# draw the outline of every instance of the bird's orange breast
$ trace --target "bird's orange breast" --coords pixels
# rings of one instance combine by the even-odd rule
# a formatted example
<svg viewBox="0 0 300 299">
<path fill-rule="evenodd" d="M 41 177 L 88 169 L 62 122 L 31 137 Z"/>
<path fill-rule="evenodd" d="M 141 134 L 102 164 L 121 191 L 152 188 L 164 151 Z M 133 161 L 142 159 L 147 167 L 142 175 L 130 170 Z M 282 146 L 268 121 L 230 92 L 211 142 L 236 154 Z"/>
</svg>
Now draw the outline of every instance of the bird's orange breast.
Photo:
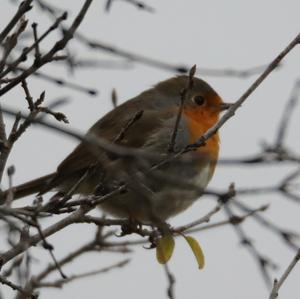
<svg viewBox="0 0 300 299">
<path fill-rule="evenodd" d="M 218 116 L 205 113 L 205 111 L 193 109 L 186 109 L 182 112 L 186 119 L 190 136 L 190 143 L 194 143 L 210 128 L 218 121 Z M 219 149 L 219 141 L 220 143 L 218 132 L 209 138 L 204 146 L 199 147 L 197 151 L 200 153 L 207 154 L 211 159 L 216 161 L 218 159 Z"/>
</svg>

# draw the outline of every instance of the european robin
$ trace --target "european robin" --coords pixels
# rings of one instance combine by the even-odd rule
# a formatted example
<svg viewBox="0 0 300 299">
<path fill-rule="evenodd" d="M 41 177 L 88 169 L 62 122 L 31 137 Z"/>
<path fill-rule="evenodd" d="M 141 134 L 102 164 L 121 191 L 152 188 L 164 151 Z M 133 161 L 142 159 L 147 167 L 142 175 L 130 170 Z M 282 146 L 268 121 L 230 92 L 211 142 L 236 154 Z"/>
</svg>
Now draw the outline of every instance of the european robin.
<svg viewBox="0 0 300 299">
<path fill-rule="evenodd" d="M 16 187 L 14 195 L 15 199 L 39 192 L 41 194 L 51 190 L 57 190 L 61 194 L 65 194 L 76 185 L 74 194 L 87 195 L 97 194 L 105 195 L 121 185 L 126 185 L 124 190 L 101 204 L 101 208 L 106 212 L 118 217 L 129 217 L 141 221 L 149 221 L 153 215 L 156 219 L 165 220 L 188 208 L 199 196 L 199 190 L 190 187 L 191 184 L 197 186 L 202 189 L 206 187 L 213 175 L 218 158 L 219 150 L 219 135 L 215 134 L 207 140 L 206 144 L 193 151 L 184 154 L 184 162 L 179 157 L 161 165 L 152 171 L 144 171 L 147 167 L 151 168 L 162 160 L 170 155 L 170 139 L 174 135 L 175 125 L 177 121 L 173 152 L 178 152 L 193 143 L 218 121 L 220 112 L 229 107 L 211 86 L 204 81 L 196 77 L 192 78 L 193 85 L 186 89 L 187 83 L 191 78 L 187 76 L 178 76 L 158 83 L 152 88 L 129 100 L 112 110 L 93 125 L 87 133 L 102 137 L 107 140 L 129 148 L 138 148 L 156 156 L 144 163 L 139 163 L 134 159 L 126 159 L 105 152 L 98 154 L 92 151 L 86 143 L 82 142 L 73 151 L 58 167 L 54 173 L 48 175 Z M 140 112 L 140 118 L 128 125 L 133 116 Z M 183 103 L 182 92 L 186 91 Z M 186 157 L 192 158 L 189 163 Z M 179 108 L 182 112 L 180 118 Z M 121 132 L 123 136 L 119 139 Z"/>
</svg>

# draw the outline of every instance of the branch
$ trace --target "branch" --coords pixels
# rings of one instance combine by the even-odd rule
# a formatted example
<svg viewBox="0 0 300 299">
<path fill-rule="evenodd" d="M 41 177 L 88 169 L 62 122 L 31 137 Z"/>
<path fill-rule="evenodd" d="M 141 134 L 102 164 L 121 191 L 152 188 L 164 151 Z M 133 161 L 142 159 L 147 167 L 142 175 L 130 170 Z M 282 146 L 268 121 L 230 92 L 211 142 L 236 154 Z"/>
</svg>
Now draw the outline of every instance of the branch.
<svg viewBox="0 0 300 299">
<path fill-rule="evenodd" d="M 70 88 L 77 91 L 85 93 L 89 95 L 94 96 L 98 95 L 99 91 L 96 89 L 86 87 L 76 83 L 70 82 L 64 79 L 59 77 L 55 77 L 40 71 L 36 71 L 31 75 L 36 78 L 45 80 L 49 82 L 58 85 L 56 86 Z M 27 69 L 23 67 L 17 67 L 17 70 L 24 71 Z"/>
<path fill-rule="evenodd" d="M 193 86 L 193 78 L 195 74 L 196 69 L 196 65 L 195 65 L 189 70 L 189 75 L 187 79 L 186 86 L 180 92 L 180 104 L 175 122 L 174 128 L 172 133 L 171 136 L 170 142 L 168 146 L 168 152 L 170 153 L 174 152 L 174 151 L 176 144 L 176 140 L 179 126 L 182 115 L 183 109 L 187 94 L 192 88 Z"/>
<path fill-rule="evenodd" d="M 7 68 L 0 74 L 0 78 L 2 78 L 12 71 L 15 71 L 16 67 L 27 58 L 27 54 L 34 49 L 35 49 L 36 45 L 36 43 L 39 43 L 45 38 L 54 30 L 57 28 L 60 23 L 61 22 L 67 18 L 67 14 L 65 13 L 56 19 L 56 20 L 53 25 L 52 25 L 35 41 L 34 42 L 31 46 L 24 48 L 21 54 L 16 60 L 9 64 Z M 23 78 L 19 81 L 21 81 L 26 78 Z"/>
<path fill-rule="evenodd" d="M 293 89 L 290 98 L 285 107 L 279 127 L 279 128 L 275 144 L 275 148 L 278 150 L 282 149 L 282 145 L 287 132 L 287 129 L 290 122 L 292 113 L 294 109 L 297 104 L 300 90 L 300 78 L 295 84 Z"/>
<path fill-rule="evenodd" d="M 17 291 L 21 293 L 21 294 L 25 296 L 25 298 L 37 299 L 38 298 L 37 295 L 29 293 L 24 289 L 20 286 L 15 284 L 9 280 L 2 276 L 0 276 L 0 284 L 6 285 L 12 289 Z"/>
<path fill-rule="evenodd" d="M 165 273 L 167 277 L 168 283 L 167 294 L 170 299 L 174 299 L 175 297 L 174 290 L 175 282 L 175 277 L 171 272 L 167 263 L 166 263 L 162 266 L 164 266 Z"/>
<path fill-rule="evenodd" d="M 269 299 L 274 299 L 278 297 L 278 292 L 281 287 L 294 268 L 299 261 L 300 259 L 300 250 L 298 250 L 298 251 L 291 262 L 288 266 L 284 273 L 282 275 L 280 279 L 278 280 L 276 280 L 275 278 L 274 283 Z"/>
<path fill-rule="evenodd" d="M 135 0 L 123 0 L 123 2 L 127 2 L 127 3 L 131 4 L 137 8 L 137 9 L 145 11 L 152 13 L 155 11 L 154 8 L 142 2 Z M 107 0 L 105 6 L 105 10 L 108 12 L 110 9 L 113 2 L 113 0 Z"/>
<path fill-rule="evenodd" d="M 44 55 L 29 68 L 0 90 L 0 96 L 4 95 L 4 94 L 10 90 L 15 86 L 32 74 L 43 65 L 52 61 L 54 56 L 58 51 L 62 50 L 73 37 L 75 32 L 81 23 L 92 1 L 93 0 L 86 0 L 77 16 L 68 30 L 64 32 L 63 38 L 57 42 L 55 44 L 49 51 L 49 52 Z M 37 41 L 41 39 L 40 37 Z M 34 45 L 37 43 L 35 41 Z M 32 47 L 35 48 L 35 46 Z"/>
<path fill-rule="evenodd" d="M 22 2 L 21 2 L 17 11 L 13 18 L 11 20 L 3 30 L 0 34 L 0 45 L 4 39 L 12 29 L 19 21 L 24 14 L 32 8 L 31 4 L 33 0 L 26 0 Z"/>
<path fill-rule="evenodd" d="M 219 212 L 222 206 L 222 205 L 219 204 L 208 213 L 204 216 L 197 220 L 185 225 L 178 227 L 174 229 L 174 232 L 183 232 L 189 230 L 194 227 L 200 225 L 200 224 L 209 222 L 212 216 L 218 212 Z"/>
<path fill-rule="evenodd" d="M 60 288 L 65 284 L 74 280 L 88 277 L 96 275 L 110 271 L 114 269 L 123 267 L 129 263 L 131 261 L 128 259 L 126 259 L 122 261 L 114 264 L 110 266 L 97 270 L 87 272 L 79 274 L 70 275 L 68 278 L 64 279 L 60 279 L 53 282 L 42 282 L 35 285 L 39 288 L 46 287 L 51 287 Z"/>
<path fill-rule="evenodd" d="M 231 224 L 231 225 L 235 225 L 239 224 L 243 222 L 248 218 L 253 217 L 251 216 L 256 215 L 256 213 L 265 211 L 268 207 L 269 206 L 264 205 L 252 210 L 245 214 L 240 216 L 234 215 L 229 218 L 225 220 L 220 221 L 210 224 L 205 225 L 198 227 L 192 228 L 187 230 L 186 233 L 192 233 L 201 231 L 208 230 Z"/>
<path fill-rule="evenodd" d="M 193 144 L 187 148 L 197 148 L 204 145 L 206 141 L 218 131 L 230 118 L 234 116 L 235 112 L 260 85 L 270 74 L 279 64 L 282 60 L 293 48 L 299 44 L 300 40 L 300 32 L 281 53 L 270 63 L 266 69 L 254 82 L 246 91 L 228 110 L 221 118 L 219 122 L 211 128 Z"/>
<path fill-rule="evenodd" d="M 268 285 L 270 284 L 270 278 L 268 270 L 267 272 L 267 267 L 274 267 L 275 265 L 265 256 L 260 253 L 253 244 L 252 240 L 247 236 L 244 230 L 241 226 L 240 223 L 233 223 L 233 227 L 239 239 L 241 244 L 245 247 L 255 260 L 261 272 L 265 282 L 267 286 Z M 230 218 L 234 215 L 228 205 L 225 205 L 225 210 Z"/>
<path fill-rule="evenodd" d="M 24 242 L 21 241 L 12 248 L 4 253 L 0 254 L 0 268 L 6 263 L 12 259 L 16 256 L 27 250 L 29 247 L 34 246 L 42 240 L 41 235 L 38 233 L 26 239 L 26 247 L 24 246 Z M 80 208 L 65 218 L 55 223 L 47 228 L 43 230 L 43 237 L 47 237 L 74 223 L 76 222 L 78 218 L 79 218 L 88 212 L 91 208 Z"/>
</svg>

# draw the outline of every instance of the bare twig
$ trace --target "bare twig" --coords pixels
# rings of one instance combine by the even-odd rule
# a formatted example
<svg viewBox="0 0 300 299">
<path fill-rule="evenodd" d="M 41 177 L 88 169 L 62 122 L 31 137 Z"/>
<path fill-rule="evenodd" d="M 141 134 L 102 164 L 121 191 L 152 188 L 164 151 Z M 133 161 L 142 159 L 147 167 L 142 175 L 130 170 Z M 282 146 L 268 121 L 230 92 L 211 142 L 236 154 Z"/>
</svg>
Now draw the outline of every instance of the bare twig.
<svg viewBox="0 0 300 299">
<path fill-rule="evenodd" d="M 298 251 L 287 268 L 284 272 L 279 280 L 275 279 L 274 282 L 273 287 L 270 294 L 269 299 L 274 299 L 278 297 L 278 294 L 279 290 L 282 286 L 286 280 L 288 276 L 289 276 L 296 265 L 299 262 L 300 258 L 300 250 L 298 250 Z"/>
<path fill-rule="evenodd" d="M 33 111 L 35 107 L 34 106 L 33 99 L 29 91 L 27 83 L 25 79 L 23 80 L 22 81 L 21 85 L 23 88 L 25 93 L 25 97 L 28 104 L 28 107 L 31 112 Z"/>
<path fill-rule="evenodd" d="M 283 229 L 271 221 L 266 219 L 266 218 L 259 214 L 255 213 L 253 215 L 253 219 L 263 226 L 279 236 L 284 242 L 287 245 L 293 249 L 297 249 L 299 247 L 292 241 L 297 237 L 299 237 L 299 234 Z M 240 209 L 249 213 L 254 210 L 250 208 L 245 204 L 239 201 L 234 201 L 233 204 L 234 205 L 240 208 Z M 269 206 L 265 206 L 266 209 Z"/>
<path fill-rule="evenodd" d="M 22 2 L 21 2 L 17 11 L 13 18 L 11 20 L 3 30 L 0 34 L 0 45 L 2 42 L 12 29 L 19 21 L 24 14 L 32 8 L 31 4 L 33 0 L 26 0 Z"/>
<path fill-rule="evenodd" d="M 179 73 L 183 74 L 188 72 L 190 68 L 188 65 L 175 65 L 134 53 L 119 48 L 108 44 L 103 42 L 91 40 L 84 34 L 77 32 L 76 35 L 76 39 L 92 49 L 99 50 L 118 56 L 122 57 L 131 61 L 153 67 L 170 71 L 173 73 Z M 229 69 L 220 69 L 198 68 L 196 75 L 207 76 L 227 77 L 240 78 L 246 78 L 253 75 L 260 74 L 265 68 L 265 66 L 258 66 L 243 70 Z"/>
<path fill-rule="evenodd" d="M 78 218 L 87 213 L 91 208 L 90 208 L 84 207 L 86 208 L 80 208 L 76 211 L 74 212 L 70 215 L 55 223 L 47 228 L 43 230 L 43 237 L 47 237 L 68 226 L 76 222 Z M 27 248 L 24 248 L 24 246 L 23 242 L 20 242 L 14 246 L 14 247 L 0 255 L 0 265 L 2 266 L 16 256 L 23 252 L 29 247 L 36 245 L 37 243 L 41 241 L 41 237 L 39 233 L 30 237 L 26 240 L 27 244 Z"/>
<path fill-rule="evenodd" d="M 60 23 L 61 22 L 67 18 L 67 14 L 65 13 L 56 19 L 56 20 L 53 25 L 48 28 L 31 46 L 24 48 L 21 54 L 16 60 L 9 64 L 9 66 L 0 74 L 0 78 L 2 78 L 12 71 L 15 71 L 16 67 L 27 58 L 27 54 L 32 51 L 35 47 L 36 43 L 39 43 L 51 33 L 49 32 L 51 32 L 57 28 Z M 21 81 L 27 77 L 23 77 L 25 78 L 21 78 L 20 82 Z M 39 62 L 39 66 L 41 63 L 42 62 Z"/>
<path fill-rule="evenodd" d="M 52 76 L 48 74 L 44 73 L 40 71 L 37 71 L 32 74 L 33 77 L 38 79 L 42 79 L 59 86 L 62 87 L 70 88 L 77 91 L 89 94 L 89 95 L 94 96 L 98 95 L 98 90 L 92 88 L 86 87 L 76 83 L 70 82 L 64 79 L 57 77 Z M 27 69 L 23 67 L 17 67 L 17 70 L 24 71 Z"/>
<path fill-rule="evenodd" d="M 92 241 L 87 243 L 72 252 L 68 253 L 65 257 L 58 261 L 59 266 L 61 267 L 71 262 L 76 258 L 87 252 L 94 250 L 102 250 L 102 247 L 95 247 L 95 240 Z M 56 269 L 56 265 L 51 264 L 47 267 L 41 272 L 37 275 L 35 277 L 32 283 L 35 284 L 41 281 Z"/>
<path fill-rule="evenodd" d="M 128 131 L 136 122 L 142 118 L 143 114 L 143 112 L 145 111 L 141 110 L 137 112 L 126 122 L 126 123 L 117 136 L 114 138 L 113 143 L 119 143 L 124 139 L 125 135 Z"/>
<path fill-rule="evenodd" d="M 137 8 L 137 9 L 153 13 L 155 11 L 154 8 L 145 3 L 135 0 L 123 0 L 121 1 L 129 3 L 131 4 Z M 107 0 L 105 6 L 105 10 L 108 12 L 111 8 L 111 6 L 114 0 Z"/>
<path fill-rule="evenodd" d="M 117 92 L 115 88 L 114 87 L 111 93 L 111 99 L 113 106 L 113 108 L 116 108 L 118 104 L 118 97 Z"/>
<path fill-rule="evenodd" d="M 35 299 L 38 297 L 35 294 L 29 293 L 24 289 L 21 286 L 17 285 L 9 280 L 2 276 L 0 276 L 0 282 L 1 284 L 6 285 L 12 289 L 17 291 L 19 292 L 27 298 Z"/>
<path fill-rule="evenodd" d="M 258 265 L 263 277 L 265 282 L 267 286 L 269 286 L 271 282 L 269 273 L 267 268 L 269 267 L 273 267 L 274 269 L 275 265 L 265 256 L 261 255 L 261 254 L 256 248 L 251 240 L 246 234 L 244 230 L 241 226 L 240 223 L 233 223 L 233 227 L 238 236 L 240 240 L 241 244 L 247 248 L 249 252 L 253 257 Z M 225 205 L 224 208 L 230 218 L 233 217 L 233 213 L 228 205 Z"/>
<path fill-rule="evenodd" d="M 33 219 L 35 223 L 35 225 L 40 236 L 43 246 L 49 253 L 53 261 L 56 268 L 63 279 L 66 279 L 67 277 L 62 270 L 60 264 L 58 263 L 56 258 L 53 252 L 54 248 L 46 239 L 40 226 L 35 216 Z"/>
<path fill-rule="evenodd" d="M 19 38 L 26 28 L 27 26 L 28 21 L 23 18 L 21 18 L 19 22 L 18 26 L 14 32 L 11 35 L 6 38 L 4 43 L 3 44 L 3 53 L 2 58 L 0 61 L 0 72 L 1 74 L 7 62 L 9 56 L 12 51 L 16 46 Z"/>
<path fill-rule="evenodd" d="M 8 266 L 10 267 L 4 270 L 6 271 L 3 271 L 3 276 L 7 278 L 7 277 L 11 276 L 11 273 L 12 275 L 14 269 L 19 268 L 21 263 L 22 263 L 23 259 L 23 256 L 21 256 L 19 257 L 14 259 L 10 266 Z"/>
<path fill-rule="evenodd" d="M 35 50 L 35 62 L 33 63 L 38 64 L 39 64 L 39 62 L 41 55 L 39 47 L 39 43 L 37 42 L 38 40 L 37 27 L 37 23 L 33 23 L 32 26 L 34 38 Z"/>
<path fill-rule="evenodd" d="M 0 96 L 1 96 L 10 90 L 15 86 L 32 74 L 43 65 L 52 61 L 55 54 L 59 51 L 65 48 L 67 44 L 73 37 L 75 32 L 81 23 L 92 1 L 93 0 L 86 0 L 77 16 L 68 30 L 64 32 L 63 38 L 56 42 L 54 46 L 44 55 L 39 59 L 38 64 L 36 60 L 32 66 L 17 77 L 0 90 Z M 37 41 L 40 41 L 42 37 L 46 37 L 44 33 Z M 35 48 L 36 41 L 32 47 Z"/>
<path fill-rule="evenodd" d="M 233 117 L 236 111 L 248 98 L 259 86 L 269 75 L 279 64 L 286 55 L 295 47 L 299 44 L 300 40 L 300 32 L 289 44 L 285 49 L 281 51 L 279 55 L 271 62 L 265 70 L 254 82 L 246 91 L 228 110 L 221 118 L 219 122 L 211 128 L 193 144 L 188 147 L 190 148 L 199 147 L 204 145 L 207 140 L 213 135 L 232 117 Z"/>
<path fill-rule="evenodd" d="M 290 98 L 285 107 L 279 127 L 277 137 L 275 143 L 275 148 L 280 149 L 282 149 L 282 145 L 287 131 L 287 129 L 291 119 L 291 116 L 296 105 L 297 104 L 300 90 L 300 80 L 297 80 L 292 91 Z"/>
<path fill-rule="evenodd" d="M 219 212 L 222 206 L 222 205 L 219 204 L 215 207 L 208 213 L 204 216 L 197 220 L 185 225 L 178 227 L 174 229 L 174 232 L 183 232 L 195 227 L 201 224 L 209 222 L 212 216 L 218 212 Z"/>
<path fill-rule="evenodd" d="M 193 78 L 195 74 L 196 70 L 196 65 L 195 65 L 189 70 L 189 75 L 187 79 L 186 86 L 180 92 L 180 103 L 177 115 L 174 126 L 173 133 L 172 131 L 170 142 L 168 146 L 168 152 L 172 153 L 173 152 L 176 145 L 176 139 L 179 126 L 184 106 L 184 102 L 185 102 L 188 91 L 192 89 L 193 85 Z"/>
<path fill-rule="evenodd" d="M 211 229 L 220 227 L 226 225 L 230 225 L 228 224 L 234 225 L 239 224 L 243 222 L 247 219 L 251 217 L 259 212 L 262 212 L 266 210 L 268 206 L 264 205 L 262 206 L 261 206 L 256 209 L 254 209 L 243 215 L 239 216 L 235 215 L 225 220 L 220 221 L 210 224 L 205 225 L 198 227 L 194 227 L 185 231 L 187 233 L 192 233 Z"/>
<path fill-rule="evenodd" d="M 1 104 L 0 107 L 0 136 L 1 142 L 0 149 L 1 154 L 0 155 L 0 181 L 2 181 L 3 172 L 4 170 L 8 155 L 7 150 L 8 152 L 7 135 L 6 137 L 5 125 L 3 117 L 3 114 Z"/>
<path fill-rule="evenodd" d="M 167 263 L 166 262 L 163 266 L 167 277 L 168 283 L 167 294 L 170 299 L 175 299 L 175 294 L 174 290 L 175 284 L 175 277 L 171 272 Z"/>
<path fill-rule="evenodd" d="M 47 287 L 51 287 L 60 288 L 65 284 L 72 281 L 77 279 L 84 278 L 96 275 L 103 273 L 105 273 L 114 269 L 123 267 L 129 263 L 131 261 L 128 259 L 126 259 L 122 261 L 114 264 L 110 266 L 97 270 L 87 272 L 79 274 L 75 274 L 70 276 L 66 279 L 62 280 L 62 279 L 54 281 L 55 282 L 43 282 L 37 283 L 36 287 L 40 288 Z"/>
</svg>

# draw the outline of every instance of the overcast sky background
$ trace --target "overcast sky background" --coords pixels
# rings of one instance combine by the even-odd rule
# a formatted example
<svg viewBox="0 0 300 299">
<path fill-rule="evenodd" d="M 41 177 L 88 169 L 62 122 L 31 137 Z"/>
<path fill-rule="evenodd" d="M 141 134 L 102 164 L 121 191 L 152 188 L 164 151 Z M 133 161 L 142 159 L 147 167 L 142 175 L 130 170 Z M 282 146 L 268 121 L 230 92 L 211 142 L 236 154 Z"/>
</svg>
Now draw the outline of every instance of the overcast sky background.
<svg viewBox="0 0 300 299">
<path fill-rule="evenodd" d="M 300 27 L 300 0 L 254 0 L 250 1 L 232 0 L 228 1 L 208 0 L 148 0 L 148 4 L 155 8 L 155 13 L 147 13 L 121 1 L 114 1 L 110 14 L 104 11 L 104 1 L 95 0 L 79 30 L 89 37 L 129 51 L 171 63 L 217 69 L 226 68 L 243 69 L 268 63 L 298 34 Z M 268 292 L 256 264 L 245 248 L 241 247 L 231 226 L 195 235 L 201 244 L 206 255 L 206 268 L 200 272 L 188 247 L 181 239 L 177 240 L 174 254 L 169 267 L 176 278 L 176 298 L 205 298 L 209 299 L 222 298 L 238 299 L 268 298 Z M 116 87 L 121 103 L 160 81 L 174 75 L 174 73 L 136 63 L 130 70 L 89 69 L 76 72 L 73 77 L 61 66 L 50 66 L 42 69 L 56 76 L 99 90 L 99 96 L 93 97 L 34 78 L 29 79 L 28 83 L 35 98 L 45 89 L 48 103 L 57 98 L 67 96 L 71 102 L 60 109 L 70 119 L 70 126 L 84 132 L 98 119 L 112 108 L 110 97 L 111 89 Z M 271 142 L 274 138 L 281 114 L 295 81 L 300 78 L 300 51 L 298 47 L 289 54 L 282 67 L 271 75 L 255 92 L 231 120 L 221 130 L 221 157 L 226 158 L 251 155 L 259 151 L 263 141 Z M 136 247 L 129 267 L 69 284 L 62 290 L 43 289 L 41 298 L 116 298 L 166 298 L 167 281 L 163 269 L 155 260 L 155 252 Z M 54 171 L 59 162 L 73 149 L 77 142 L 64 136 L 35 127 L 27 132 L 14 148 L 8 164 L 16 165 L 15 184 Z M 287 165 L 279 167 L 270 166 L 258 167 L 218 167 L 209 187 L 224 189 L 233 181 L 237 187 L 274 185 L 293 168 Z M 278 238 L 249 219 L 244 226 L 249 235 L 253 238 L 258 249 L 278 263 L 279 269 L 272 274 L 278 277 L 294 255 Z M 283 227 L 299 231 L 299 206 L 276 195 L 246 197 L 244 201 L 256 207 L 264 203 L 271 203 L 271 207 L 266 215 Z M 58 258 L 93 236 L 94 226 L 78 225 L 65 230 L 48 239 L 55 247 L 55 253 Z M 201 76 L 213 86 L 226 101 L 236 101 L 257 76 L 245 79 Z M 65 267 L 64 271 L 69 274 L 100 268 L 122 259 L 121 255 L 103 254 L 91 254 L 83 257 L 70 266 Z M 198 218 L 213 206 L 210 200 L 199 200 L 192 208 L 170 221 L 174 225 L 183 224 Z M 300 290 L 299 283 L 300 265 L 290 276 L 280 292 L 280 298 L 299 299 Z M 75 42 L 71 42 L 71 47 L 78 58 L 117 59 L 98 51 L 91 51 Z M 287 140 L 289 146 L 299 153 L 299 107 L 295 112 Z M 26 109 L 23 92 L 19 86 L 3 98 L 3 105 Z M 2 29 L 17 8 L 10 0 L 0 0 L 0 24 Z M 83 1 L 57 0 L 50 2 L 69 11 L 68 24 L 77 13 Z M 31 22 L 39 23 L 39 33 L 50 25 L 49 18 L 38 10 L 29 12 Z M 50 260 L 48 253 L 37 247 L 34 251 L 44 264 Z M 56 37 L 54 33 L 40 48 L 46 49 Z M 214 220 L 221 219 L 223 215 L 219 214 Z M 13 294 L 7 291 L 7 298 Z"/>
</svg>

